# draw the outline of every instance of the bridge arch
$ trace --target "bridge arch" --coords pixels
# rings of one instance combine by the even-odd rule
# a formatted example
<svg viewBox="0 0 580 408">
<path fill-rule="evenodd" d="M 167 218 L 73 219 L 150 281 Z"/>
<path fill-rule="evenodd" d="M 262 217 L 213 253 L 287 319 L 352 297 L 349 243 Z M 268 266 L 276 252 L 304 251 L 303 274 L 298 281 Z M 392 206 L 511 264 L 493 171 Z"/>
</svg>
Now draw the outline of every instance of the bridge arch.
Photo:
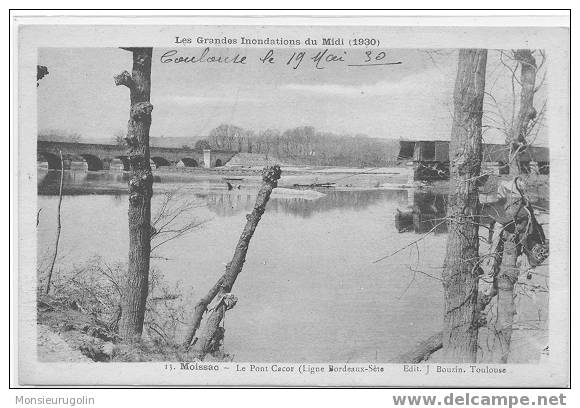
<svg viewBox="0 0 580 408">
<path fill-rule="evenodd" d="M 188 167 L 198 167 L 199 165 L 199 163 L 193 158 L 187 157 L 181 159 L 180 162 L 183 163 L 183 166 Z"/>
<path fill-rule="evenodd" d="M 123 171 L 129 171 L 130 169 L 130 162 L 128 156 L 118 156 L 114 159 L 121 161 L 121 162 L 123 166 Z M 113 162 L 110 164 L 113 165 Z"/>
<path fill-rule="evenodd" d="M 171 164 L 168 160 L 162 157 L 158 156 L 154 157 L 151 157 L 151 159 L 155 164 L 156 167 L 166 166 L 170 166 Z"/>
<path fill-rule="evenodd" d="M 60 157 L 55 154 L 50 153 L 46 152 L 39 152 L 37 156 L 37 160 L 40 159 L 39 161 L 46 161 L 48 164 L 48 168 L 54 170 L 60 170 L 61 168 L 61 162 Z"/>
<path fill-rule="evenodd" d="M 130 171 L 131 169 L 130 160 L 128 156 L 118 156 L 113 159 L 111 163 L 111 167 L 115 167 L 116 164 L 115 161 L 119 161 L 122 163 L 123 171 Z M 155 163 L 151 158 L 150 160 L 150 164 L 152 168 L 157 165 Z"/>
<path fill-rule="evenodd" d="M 219 167 L 223 166 L 223 164 L 221 159 L 216 159 L 215 163 L 215 167 Z"/>
<path fill-rule="evenodd" d="M 98 157 L 93 155 L 87 154 L 81 154 L 82 157 L 87 164 L 88 170 L 91 171 L 96 171 L 103 170 L 103 161 Z"/>
</svg>

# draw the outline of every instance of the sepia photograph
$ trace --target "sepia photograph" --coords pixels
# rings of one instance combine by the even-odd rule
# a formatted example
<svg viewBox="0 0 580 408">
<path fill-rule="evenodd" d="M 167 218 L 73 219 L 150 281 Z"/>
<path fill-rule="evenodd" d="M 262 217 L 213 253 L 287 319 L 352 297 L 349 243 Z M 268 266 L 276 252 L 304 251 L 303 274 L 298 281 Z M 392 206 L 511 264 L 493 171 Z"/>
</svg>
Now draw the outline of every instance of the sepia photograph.
<svg viewBox="0 0 580 408">
<path fill-rule="evenodd" d="M 107 41 L 89 43 L 95 31 L 83 25 L 88 40 L 72 47 L 68 41 L 31 47 L 28 60 L 36 62 L 19 72 L 19 81 L 27 81 L 34 121 L 19 131 L 20 159 L 30 196 L 21 197 L 31 241 L 19 240 L 31 268 L 20 268 L 19 322 L 27 327 L 25 362 L 46 367 L 41 381 L 25 375 L 26 382 L 59 383 L 49 367 L 89 367 L 90 371 L 157 362 L 154 372 L 196 372 L 193 384 L 222 382 L 202 375 L 230 375 L 229 384 L 245 383 L 244 374 L 263 376 L 261 383 L 292 384 L 291 375 L 312 383 L 397 385 L 405 375 L 416 385 L 426 385 L 418 376 L 441 377 L 441 384 L 518 384 L 518 379 L 504 380 L 519 371 L 556 372 L 537 384 L 567 386 L 568 309 L 554 303 L 554 295 L 565 303 L 569 293 L 568 237 L 552 213 L 569 220 L 568 193 L 568 83 L 555 73 L 567 69 L 568 46 L 533 41 L 483 47 L 423 41 L 423 46 L 384 41 L 385 28 L 342 27 L 310 32 L 311 28 L 215 27 L 195 26 L 152 30 L 161 40 L 148 47 L 106 32 Z M 127 374 L 119 383 L 149 382 Z M 566 30 L 547 36 L 555 44 Z M 94 383 L 110 383 L 110 378 L 93 377 Z M 20 112 L 19 123 L 30 121 Z"/>
</svg>

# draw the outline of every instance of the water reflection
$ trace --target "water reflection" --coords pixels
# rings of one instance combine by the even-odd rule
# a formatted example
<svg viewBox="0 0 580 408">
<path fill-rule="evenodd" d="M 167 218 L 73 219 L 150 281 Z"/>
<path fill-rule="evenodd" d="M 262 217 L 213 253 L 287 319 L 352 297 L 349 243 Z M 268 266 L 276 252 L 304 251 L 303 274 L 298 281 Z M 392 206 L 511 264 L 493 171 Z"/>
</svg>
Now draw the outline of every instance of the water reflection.
<svg viewBox="0 0 580 408">
<path fill-rule="evenodd" d="M 407 208 L 404 210 L 397 209 L 395 216 L 395 226 L 399 233 L 411 231 L 417 233 L 424 233 L 432 230 L 436 234 L 447 233 L 447 224 L 444 219 L 446 215 L 447 203 L 447 194 L 438 193 L 430 191 L 425 191 L 407 190 L 408 199 Z"/>
<path fill-rule="evenodd" d="M 91 193 L 108 194 L 119 192 L 125 189 L 129 178 L 129 174 L 124 172 L 111 172 L 107 171 L 99 172 L 73 171 L 65 170 L 63 178 L 63 194 L 68 195 L 75 195 Z M 57 195 L 59 190 L 61 171 L 57 170 L 38 170 L 37 190 L 39 195 Z"/>
<path fill-rule="evenodd" d="M 375 204 L 383 200 L 399 202 L 405 199 L 405 191 L 399 190 L 375 191 L 377 190 L 357 191 L 330 191 L 326 190 L 324 197 L 314 200 L 308 200 L 299 198 L 289 199 L 274 199 L 270 208 L 276 211 L 283 212 L 304 217 L 309 217 L 321 212 L 330 211 L 336 209 L 341 209 L 357 211 L 362 211 Z"/>
<path fill-rule="evenodd" d="M 274 195 L 268 204 L 268 212 L 283 213 L 308 218 L 320 213 L 338 209 L 361 211 L 382 200 L 392 201 L 403 205 L 407 199 L 407 193 L 403 190 L 364 190 L 338 191 L 331 189 L 318 189 L 324 196 L 314 199 L 293 196 L 282 193 L 278 196 Z M 209 210 L 216 215 L 222 217 L 227 217 L 251 211 L 254 204 L 258 190 L 258 185 L 244 185 L 239 189 L 228 191 L 223 181 L 219 180 L 191 180 L 185 185 L 184 178 L 174 177 L 164 177 L 155 176 L 155 183 L 171 191 L 181 189 L 185 192 L 190 190 L 192 195 L 206 203 Z M 102 194 L 113 196 L 116 202 L 121 201 L 121 197 L 126 193 L 126 187 L 129 176 L 127 172 L 78 172 L 65 170 L 64 174 L 63 193 L 67 195 Z M 61 171 L 50 171 L 39 171 L 38 190 L 39 195 L 58 195 Z M 175 183 L 176 178 L 181 183 Z"/>
<path fill-rule="evenodd" d="M 284 213 L 307 218 L 319 213 L 339 209 L 361 211 L 382 200 L 402 202 L 406 199 L 406 192 L 401 190 L 383 191 L 332 191 L 324 190 L 325 196 L 313 200 L 299 197 L 273 197 L 268 204 L 268 212 Z M 208 194 L 195 194 L 206 201 L 209 209 L 218 216 L 230 216 L 241 213 L 250 212 L 255 202 L 256 197 L 255 193 L 231 192 L 212 192 Z"/>
<path fill-rule="evenodd" d="M 127 172 L 102 171 L 89 172 L 85 171 L 65 170 L 63 180 L 63 195 L 70 195 L 95 194 L 106 194 L 125 193 L 130 174 Z M 60 170 L 53 170 L 39 169 L 37 173 L 37 191 L 39 195 L 58 195 L 59 191 L 61 172 Z M 161 183 L 161 179 L 159 175 L 154 175 L 154 183 Z"/>
<path fill-rule="evenodd" d="M 447 233 L 447 224 L 444 219 L 446 215 L 448 199 L 448 194 L 440 193 L 432 191 L 419 191 L 411 189 L 407 191 L 408 202 L 405 209 L 396 209 L 395 218 L 395 227 L 399 233 L 405 232 L 424 233 L 431 231 L 436 234 Z M 506 199 L 494 193 L 480 196 L 481 208 L 480 206 L 481 222 L 488 223 L 493 220 L 501 222 L 505 222 L 509 220 L 506 216 Z M 549 200 L 536 194 L 532 191 L 528 197 L 531 203 L 538 209 L 549 210 Z"/>
</svg>

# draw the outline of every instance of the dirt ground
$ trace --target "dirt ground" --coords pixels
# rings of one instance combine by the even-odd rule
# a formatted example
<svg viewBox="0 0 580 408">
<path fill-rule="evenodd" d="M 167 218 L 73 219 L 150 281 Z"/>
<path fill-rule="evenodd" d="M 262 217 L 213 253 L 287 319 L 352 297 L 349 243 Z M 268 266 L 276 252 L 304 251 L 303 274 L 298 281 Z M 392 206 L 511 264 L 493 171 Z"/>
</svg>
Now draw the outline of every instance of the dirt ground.
<svg viewBox="0 0 580 408">
<path fill-rule="evenodd" d="M 84 363 L 93 361 L 84 355 L 78 350 L 74 349 L 58 334 L 49 327 L 42 324 L 37 324 L 37 349 L 39 362 L 80 362 Z"/>
</svg>

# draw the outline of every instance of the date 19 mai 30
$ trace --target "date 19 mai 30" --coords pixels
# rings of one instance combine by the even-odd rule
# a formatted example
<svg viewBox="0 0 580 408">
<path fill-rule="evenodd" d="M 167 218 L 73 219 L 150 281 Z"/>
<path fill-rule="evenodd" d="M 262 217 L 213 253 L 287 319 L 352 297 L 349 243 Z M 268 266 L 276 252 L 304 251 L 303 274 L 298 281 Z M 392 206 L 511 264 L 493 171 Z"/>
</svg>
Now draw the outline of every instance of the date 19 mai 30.
<svg viewBox="0 0 580 408">
<path fill-rule="evenodd" d="M 306 50 L 284 49 L 266 49 L 256 58 L 247 56 L 243 50 L 213 49 L 206 47 L 202 49 L 169 50 L 163 53 L 160 58 L 161 64 L 220 64 L 243 65 L 251 63 L 257 63 L 265 65 L 281 64 L 295 70 L 305 66 L 320 70 L 337 65 L 352 67 L 364 67 L 398 65 L 403 62 L 390 59 L 387 51 L 366 49 L 349 50 L 339 49 Z"/>
</svg>

